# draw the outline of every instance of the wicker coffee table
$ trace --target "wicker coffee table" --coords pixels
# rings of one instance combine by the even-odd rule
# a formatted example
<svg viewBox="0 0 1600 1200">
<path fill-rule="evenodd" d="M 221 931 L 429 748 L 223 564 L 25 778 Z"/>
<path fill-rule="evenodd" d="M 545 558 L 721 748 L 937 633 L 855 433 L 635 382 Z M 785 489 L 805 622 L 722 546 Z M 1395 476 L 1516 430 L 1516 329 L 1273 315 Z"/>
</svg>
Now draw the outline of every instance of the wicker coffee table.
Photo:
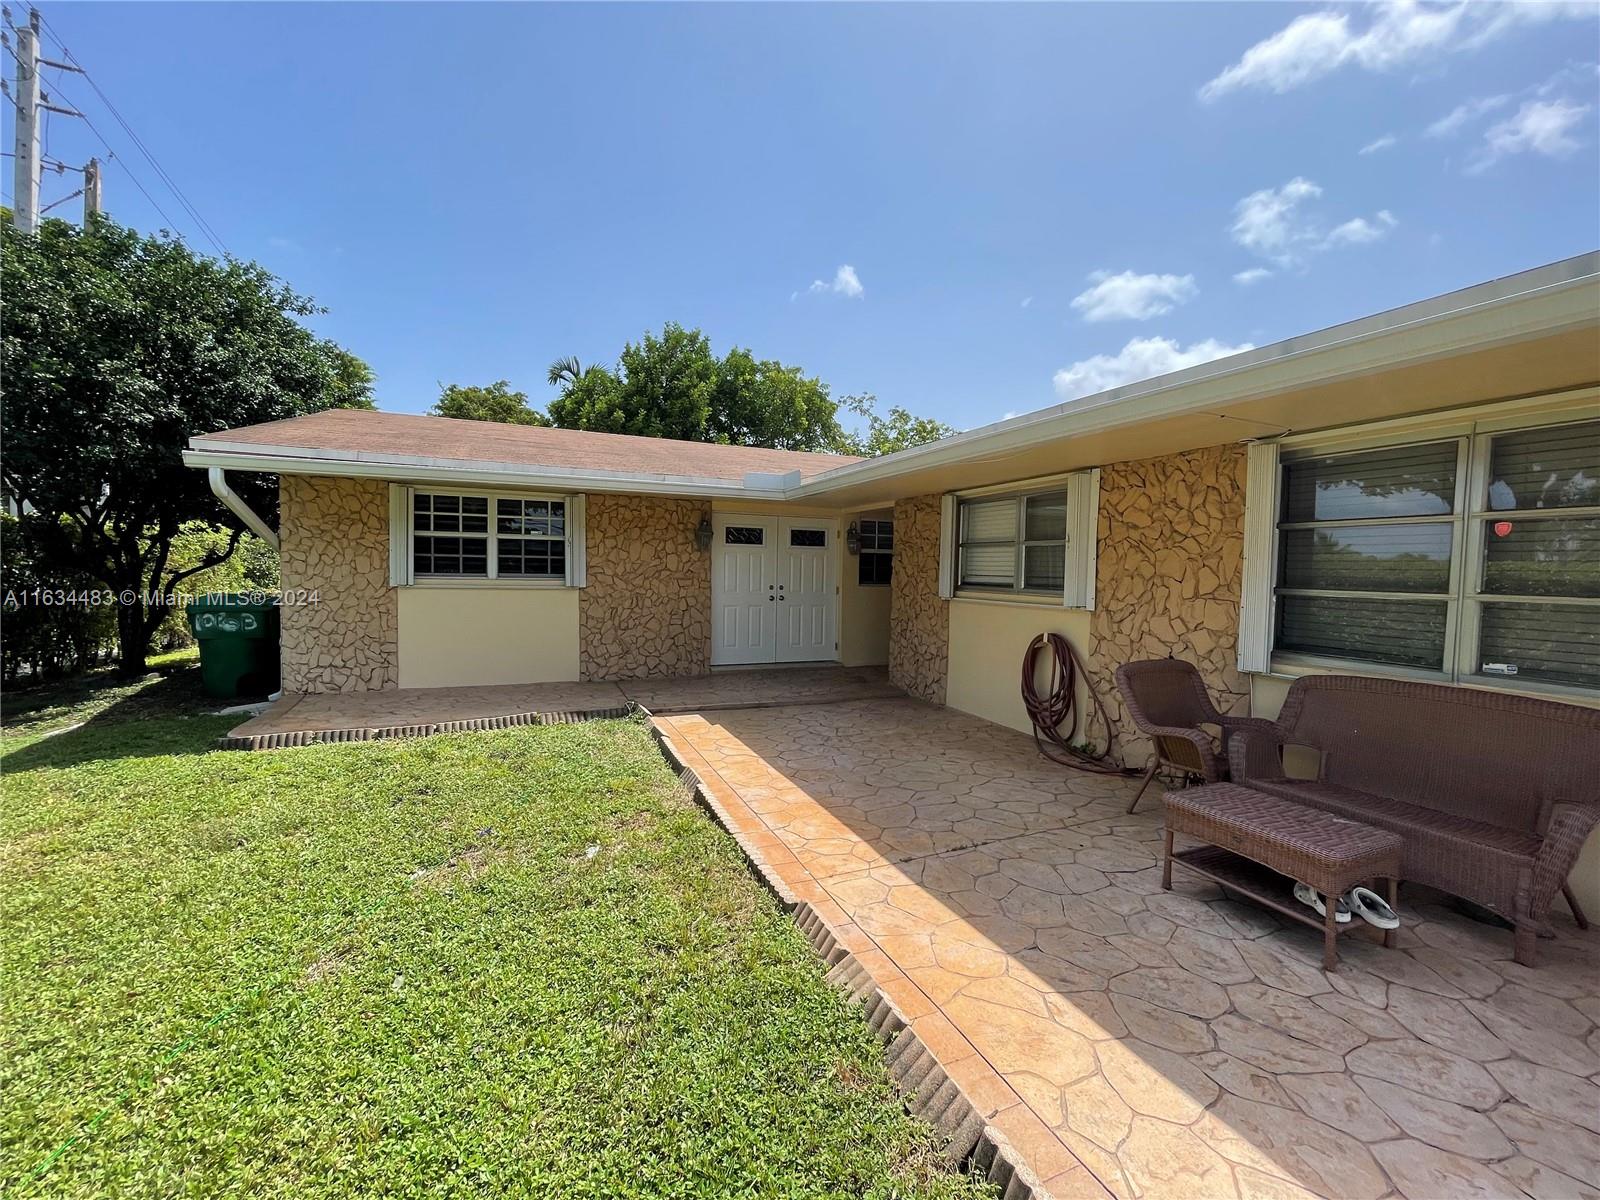
<svg viewBox="0 0 1600 1200">
<path fill-rule="evenodd" d="M 1173 861 L 1288 918 L 1324 930 L 1323 969 L 1333 970 L 1337 962 L 1336 939 L 1339 932 L 1366 925 L 1357 916 L 1341 926 L 1335 919 L 1336 904 L 1327 902 L 1323 918 L 1293 897 L 1293 881 L 1304 882 L 1326 897 L 1336 898 L 1352 887 L 1385 879 L 1390 906 L 1395 904 L 1403 850 L 1400 836 L 1234 784 L 1220 783 L 1165 794 L 1165 851 L 1162 886 L 1170 891 Z M 1174 833 L 1182 833 L 1209 844 L 1173 852 Z M 1384 931 L 1384 945 L 1395 945 L 1394 931 Z"/>
</svg>

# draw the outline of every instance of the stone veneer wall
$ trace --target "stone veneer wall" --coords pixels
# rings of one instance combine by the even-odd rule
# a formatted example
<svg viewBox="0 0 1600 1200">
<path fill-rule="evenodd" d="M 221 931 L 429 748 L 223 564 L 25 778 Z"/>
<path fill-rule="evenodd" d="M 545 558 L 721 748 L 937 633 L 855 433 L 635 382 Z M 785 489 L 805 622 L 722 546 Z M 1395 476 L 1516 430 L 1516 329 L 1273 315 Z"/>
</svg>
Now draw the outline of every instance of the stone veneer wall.
<svg viewBox="0 0 1600 1200">
<path fill-rule="evenodd" d="M 711 645 L 711 555 L 694 547 L 695 530 L 709 506 L 704 502 L 650 497 L 591 494 L 587 501 L 587 585 L 579 594 L 580 679 L 597 680 L 700 675 L 709 673 Z"/>
<path fill-rule="evenodd" d="M 389 584 L 388 484 L 380 481 L 284 475 L 280 481 L 280 576 L 285 592 L 304 589 L 318 593 L 318 603 L 287 605 L 280 611 L 281 631 L 282 689 L 288 693 L 355 692 L 398 686 L 398 608 L 396 592 Z"/>
<path fill-rule="evenodd" d="M 897 500 L 894 511 L 895 559 L 891 594 L 889 680 L 912 695 L 934 703 L 945 703 L 949 652 L 949 604 L 938 595 L 940 519 L 940 497 L 933 495 Z"/>
<path fill-rule="evenodd" d="M 1172 655 L 1196 664 L 1220 712 L 1248 710 L 1248 682 L 1237 671 L 1236 649 L 1242 572 L 1245 454 L 1243 446 L 1227 445 L 1102 467 L 1097 558 L 1096 605 L 1092 621 L 1093 647 L 1089 672 L 1113 719 L 1117 752 L 1128 765 L 1143 766 L 1148 760 L 1151 744 L 1133 729 L 1115 686 L 1113 671 L 1124 662 Z"/>
</svg>

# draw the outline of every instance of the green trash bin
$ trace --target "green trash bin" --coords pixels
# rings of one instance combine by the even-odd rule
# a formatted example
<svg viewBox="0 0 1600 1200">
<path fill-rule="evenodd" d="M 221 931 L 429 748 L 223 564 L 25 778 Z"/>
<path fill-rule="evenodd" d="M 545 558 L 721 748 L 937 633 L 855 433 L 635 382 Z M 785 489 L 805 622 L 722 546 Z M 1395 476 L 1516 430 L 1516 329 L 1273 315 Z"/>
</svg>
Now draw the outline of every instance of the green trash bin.
<svg viewBox="0 0 1600 1200">
<path fill-rule="evenodd" d="M 190 628 L 199 645 L 203 688 L 208 696 L 223 698 L 270 694 L 278 689 L 280 679 L 278 598 L 264 594 L 218 593 L 192 599 L 185 608 Z"/>
</svg>

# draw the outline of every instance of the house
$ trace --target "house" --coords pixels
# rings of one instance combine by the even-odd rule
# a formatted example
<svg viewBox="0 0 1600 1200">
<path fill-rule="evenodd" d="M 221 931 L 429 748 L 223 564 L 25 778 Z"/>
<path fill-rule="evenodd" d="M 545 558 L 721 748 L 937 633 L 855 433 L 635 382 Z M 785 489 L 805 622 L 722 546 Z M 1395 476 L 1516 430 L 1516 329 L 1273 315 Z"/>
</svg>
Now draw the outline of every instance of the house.
<svg viewBox="0 0 1600 1200">
<path fill-rule="evenodd" d="M 265 471 L 281 476 L 283 688 L 306 692 L 686 675 L 759 663 L 887 664 L 891 679 L 914 695 L 1026 730 L 1017 676 L 1024 646 L 1041 631 L 1062 632 L 1085 655 L 1126 757 L 1142 760 L 1109 678 L 1121 661 L 1171 654 L 1196 662 L 1221 706 L 1272 716 L 1295 674 L 1322 671 L 1388 674 L 1600 703 L 1600 253 L 1591 253 L 870 460 L 341 410 L 193 438 L 185 459 L 226 491 L 224 471 Z"/>
</svg>

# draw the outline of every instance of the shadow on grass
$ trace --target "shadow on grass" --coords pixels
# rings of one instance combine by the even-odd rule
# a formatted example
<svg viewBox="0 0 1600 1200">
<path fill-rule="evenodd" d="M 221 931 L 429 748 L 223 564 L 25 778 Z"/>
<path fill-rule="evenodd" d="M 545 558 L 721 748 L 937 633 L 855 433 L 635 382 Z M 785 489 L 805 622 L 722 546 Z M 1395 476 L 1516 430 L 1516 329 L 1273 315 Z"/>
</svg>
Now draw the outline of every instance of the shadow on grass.
<svg viewBox="0 0 1600 1200">
<path fill-rule="evenodd" d="M 64 767 L 101 759 L 203 753 L 215 748 L 216 739 L 240 718 L 211 716 L 221 702 L 203 695 L 198 665 L 190 658 L 159 666 L 141 678 L 130 680 L 102 671 L 34 689 L 9 691 L 0 710 L 4 736 L 0 741 L 0 770 L 11 772 L 47 767 Z M 9 751 L 9 743 L 45 735 Z"/>
</svg>

